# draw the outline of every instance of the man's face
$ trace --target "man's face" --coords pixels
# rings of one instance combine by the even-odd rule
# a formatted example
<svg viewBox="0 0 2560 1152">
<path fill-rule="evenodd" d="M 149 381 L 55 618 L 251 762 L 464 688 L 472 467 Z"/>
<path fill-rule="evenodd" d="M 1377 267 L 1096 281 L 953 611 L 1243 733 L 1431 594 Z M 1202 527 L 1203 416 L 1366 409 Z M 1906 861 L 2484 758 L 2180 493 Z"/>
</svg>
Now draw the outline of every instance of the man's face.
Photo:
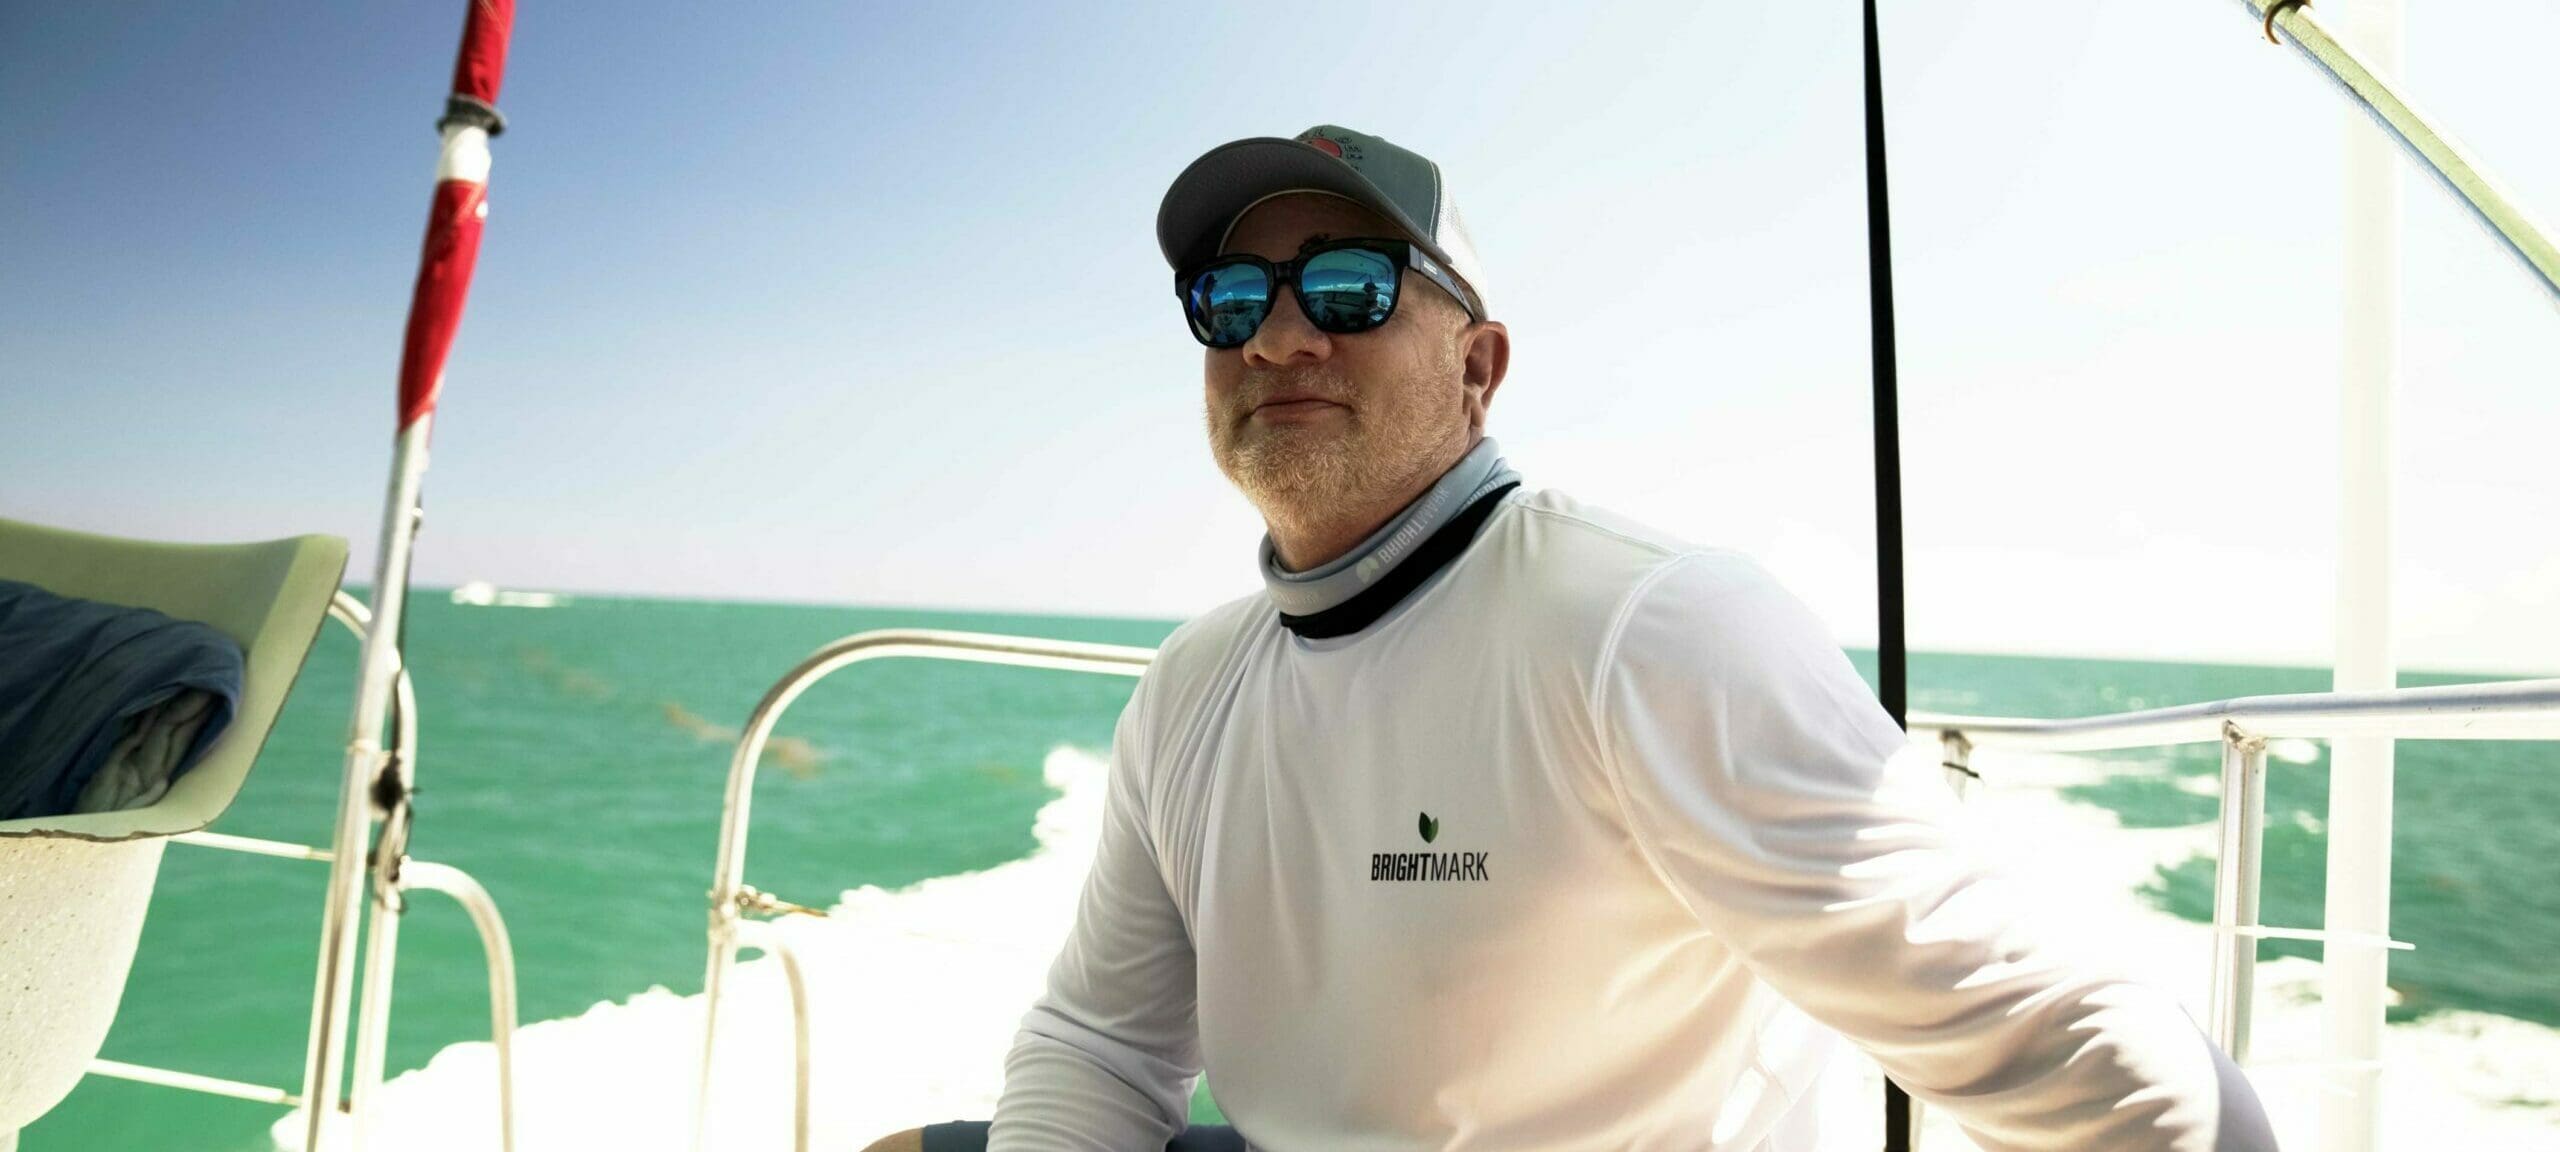
<svg viewBox="0 0 2560 1152">
<path fill-rule="evenodd" d="M 1489 387 L 1468 388 L 1464 344 L 1469 322 L 1461 306 L 1421 275 L 1404 275 L 1393 317 L 1380 328 L 1357 334 L 1329 334 L 1312 326 L 1291 288 L 1281 289 L 1260 329 L 1242 348 L 1205 351 L 1206 418 L 1210 444 L 1221 470 L 1267 514 L 1304 516 L 1327 506 L 1359 507 L 1409 490 L 1441 472 L 1471 445 Z M 1224 250 L 1279 262 L 1296 258 L 1305 244 L 1329 239 L 1399 236 L 1393 224 L 1349 200 L 1318 194 L 1293 194 L 1262 202 L 1240 218 Z"/>
</svg>

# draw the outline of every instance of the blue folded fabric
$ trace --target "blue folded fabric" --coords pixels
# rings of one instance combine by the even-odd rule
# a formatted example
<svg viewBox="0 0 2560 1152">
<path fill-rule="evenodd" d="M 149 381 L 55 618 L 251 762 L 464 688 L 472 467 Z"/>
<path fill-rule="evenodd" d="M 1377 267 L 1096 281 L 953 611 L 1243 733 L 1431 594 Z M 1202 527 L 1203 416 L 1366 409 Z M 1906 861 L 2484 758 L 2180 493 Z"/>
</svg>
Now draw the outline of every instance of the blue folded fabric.
<svg viewBox="0 0 2560 1152">
<path fill-rule="evenodd" d="M 242 689 L 245 665 L 240 647 L 226 635 L 202 623 L 174 619 L 156 611 L 59 596 L 27 582 L 0 580 L 0 820 L 66 814 L 103 764 L 131 720 L 191 688 L 214 695 L 214 712 L 197 732 L 177 771 L 192 767 L 231 721 Z"/>
</svg>

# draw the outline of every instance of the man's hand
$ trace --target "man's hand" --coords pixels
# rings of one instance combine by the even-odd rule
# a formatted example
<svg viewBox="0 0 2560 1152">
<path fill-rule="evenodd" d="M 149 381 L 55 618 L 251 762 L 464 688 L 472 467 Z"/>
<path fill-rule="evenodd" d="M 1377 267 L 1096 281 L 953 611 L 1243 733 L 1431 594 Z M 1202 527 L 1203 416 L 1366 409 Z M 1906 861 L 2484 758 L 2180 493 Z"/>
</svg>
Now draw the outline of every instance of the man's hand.
<svg viewBox="0 0 2560 1152">
<path fill-rule="evenodd" d="M 923 1146 L 921 1134 L 923 1129 L 910 1129 L 884 1137 L 870 1145 L 864 1152 L 922 1152 Z"/>
</svg>

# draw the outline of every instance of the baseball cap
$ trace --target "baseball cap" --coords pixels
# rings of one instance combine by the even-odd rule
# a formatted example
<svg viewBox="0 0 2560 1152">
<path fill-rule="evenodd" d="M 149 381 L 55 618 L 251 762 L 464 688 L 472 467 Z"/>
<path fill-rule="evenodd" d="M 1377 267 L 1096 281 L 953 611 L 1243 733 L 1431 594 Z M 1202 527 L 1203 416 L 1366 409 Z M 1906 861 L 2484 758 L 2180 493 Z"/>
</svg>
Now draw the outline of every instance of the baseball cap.
<svg viewBox="0 0 2560 1152">
<path fill-rule="evenodd" d="M 1176 177 L 1161 203 L 1156 225 L 1160 249 L 1176 273 L 1196 266 L 1219 254 L 1237 218 L 1264 199 L 1290 192 L 1323 192 L 1347 198 L 1384 216 L 1463 281 L 1478 297 L 1477 310 L 1483 316 L 1483 279 L 1475 248 L 1446 189 L 1440 167 L 1428 158 L 1375 136 L 1332 125 L 1316 125 L 1293 138 L 1255 137 L 1222 144 L 1197 158 Z"/>
</svg>

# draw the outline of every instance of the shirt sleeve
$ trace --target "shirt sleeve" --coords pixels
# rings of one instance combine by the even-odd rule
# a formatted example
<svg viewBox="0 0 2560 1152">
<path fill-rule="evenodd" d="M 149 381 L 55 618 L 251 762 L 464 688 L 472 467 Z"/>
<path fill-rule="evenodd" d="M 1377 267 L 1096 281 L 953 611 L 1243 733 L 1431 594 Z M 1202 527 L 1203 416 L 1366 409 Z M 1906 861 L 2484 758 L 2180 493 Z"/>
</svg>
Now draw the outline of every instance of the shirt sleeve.
<svg viewBox="0 0 2560 1152">
<path fill-rule="evenodd" d="M 1861 1046 L 1915 1097 L 1948 1111 L 1986 1150 L 2256 1150 L 2276 1147 L 2255 1092 L 2167 994 L 2069 962 L 2018 913 L 2008 884 L 1956 841 L 1953 800 L 1926 748 L 1912 747 L 1811 613 L 1750 562 L 1730 553 L 1698 553 L 1668 562 L 1630 595 L 1595 674 L 1592 705 L 1606 761 L 1636 844 L 1697 920 L 1784 998 Z"/>
<path fill-rule="evenodd" d="M 1184 922 L 1158 867 L 1143 803 L 1145 681 L 1117 721 L 1099 846 L 1080 898 L 1074 926 L 1049 972 L 1046 990 L 1024 1017 L 1005 1063 L 1005 1083 L 990 1129 L 989 1152 L 1114 1152 L 1159 1148 L 1187 1126 L 1190 1098 L 1201 1068 L 1196 1019 L 1195 954 Z"/>
</svg>

